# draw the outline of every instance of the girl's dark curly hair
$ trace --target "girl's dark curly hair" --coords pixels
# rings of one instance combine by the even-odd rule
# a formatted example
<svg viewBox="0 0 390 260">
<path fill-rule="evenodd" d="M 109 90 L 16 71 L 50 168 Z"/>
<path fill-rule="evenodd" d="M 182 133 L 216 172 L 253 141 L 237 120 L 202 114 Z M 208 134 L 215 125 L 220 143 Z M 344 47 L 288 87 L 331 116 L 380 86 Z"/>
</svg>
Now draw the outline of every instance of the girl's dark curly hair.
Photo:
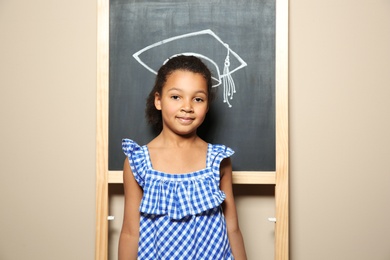
<svg viewBox="0 0 390 260">
<path fill-rule="evenodd" d="M 166 82 L 169 75 L 178 70 L 189 71 L 194 73 L 198 73 L 203 76 L 207 83 L 208 95 L 208 100 L 209 106 L 214 97 L 214 93 L 212 90 L 212 83 L 211 72 L 203 62 L 198 58 L 194 56 L 188 56 L 180 55 L 170 59 L 160 68 L 156 77 L 155 83 L 153 88 L 149 94 L 147 98 L 145 114 L 148 121 L 154 128 L 157 132 L 161 132 L 162 128 L 162 118 L 161 111 L 156 109 L 154 103 L 155 97 L 155 93 L 162 94 L 162 90 Z"/>
</svg>

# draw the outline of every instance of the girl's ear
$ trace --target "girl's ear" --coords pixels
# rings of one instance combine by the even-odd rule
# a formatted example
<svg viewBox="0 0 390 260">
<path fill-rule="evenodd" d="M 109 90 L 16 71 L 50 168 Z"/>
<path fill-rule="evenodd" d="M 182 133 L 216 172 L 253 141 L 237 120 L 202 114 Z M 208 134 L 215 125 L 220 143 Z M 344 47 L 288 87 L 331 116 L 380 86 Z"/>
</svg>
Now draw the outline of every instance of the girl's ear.
<svg viewBox="0 0 390 260">
<path fill-rule="evenodd" d="M 161 110 L 161 97 L 159 93 L 157 92 L 153 95 L 155 96 L 154 103 L 157 110 Z"/>
</svg>

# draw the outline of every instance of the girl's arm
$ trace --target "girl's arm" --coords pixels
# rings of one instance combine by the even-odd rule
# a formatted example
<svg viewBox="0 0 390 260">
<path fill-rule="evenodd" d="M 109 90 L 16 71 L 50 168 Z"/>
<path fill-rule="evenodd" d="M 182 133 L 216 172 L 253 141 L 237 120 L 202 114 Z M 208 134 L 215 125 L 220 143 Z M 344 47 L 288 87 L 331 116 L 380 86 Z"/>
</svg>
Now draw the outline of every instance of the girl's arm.
<svg viewBox="0 0 390 260">
<path fill-rule="evenodd" d="M 124 216 L 122 228 L 119 241 L 119 249 L 118 256 L 119 260 L 137 260 L 138 249 L 139 233 L 140 217 L 139 208 L 142 197 L 143 192 L 141 188 L 136 181 L 134 177 L 131 169 L 129 163 L 128 158 L 125 159 L 123 170 L 123 180 L 125 199 L 124 212 Z"/>
<path fill-rule="evenodd" d="M 228 236 L 233 255 L 236 260 L 247 260 L 246 253 L 243 238 L 239 227 L 237 213 L 233 195 L 232 182 L 232 167 L 230 158 L 227 158 L 222 161 L 220 166 L 221 176 L 220 187 L 222 191 L 224 191 L 226 198 L 224 202 L 224 213 L 226 221 Z"/>
</svg>

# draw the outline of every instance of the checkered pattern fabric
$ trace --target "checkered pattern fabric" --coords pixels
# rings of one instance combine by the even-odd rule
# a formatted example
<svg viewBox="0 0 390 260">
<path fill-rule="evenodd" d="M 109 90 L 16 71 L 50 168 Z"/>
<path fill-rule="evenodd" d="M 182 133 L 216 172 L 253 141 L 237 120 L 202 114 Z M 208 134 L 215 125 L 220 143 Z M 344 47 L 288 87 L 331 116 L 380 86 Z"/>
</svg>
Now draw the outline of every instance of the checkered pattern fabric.
<svg viewBox="0 0 390 260">
<path fill-rule="evenodd" d="M 151 163 L 147 146 L 141 146 L 129 139 L 123 139 L 122 144 L 123 151 L 129 159 L 130 165 L 136 180 L 143 189 L 143 196 L 140 208 L 141 215 L 140 224 L 140 234 L 138 254 L 138 259 L 143 260 L 227 260 L 234 259 L 232 254 L 227 235 L 226 225 L 222 210 L 221 205 L 226 195 L 218 188 L 220 179 L 219 166 L 223 159 L 231 156 L 235 152 L 224 145 L 216 145 L 208 144 L 206 168 L 192 173 L 176 174 L 169 174 L 154 170 Z"/>
</svg>

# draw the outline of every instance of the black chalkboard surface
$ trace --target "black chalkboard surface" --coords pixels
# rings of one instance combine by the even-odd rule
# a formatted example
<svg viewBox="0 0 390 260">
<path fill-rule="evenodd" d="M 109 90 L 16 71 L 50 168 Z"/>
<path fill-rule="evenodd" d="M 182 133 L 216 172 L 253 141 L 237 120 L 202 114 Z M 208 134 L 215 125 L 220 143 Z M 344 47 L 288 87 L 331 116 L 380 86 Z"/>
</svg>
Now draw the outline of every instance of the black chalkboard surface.
<svg viewBox="0 0 390 260">
<path fill-rule="evenodd" d="M 109 7 L 109 125 L 109 170 L 122 170 L 124 155 L 121 149 L 121 138 L 131 138 L 141 145 L 148 143 L 155 135 L 146 122 L 144 114 L 146 98 L 153 86 L 155 78 L 154 72 L 171 56 L 181 53 L 197 54 L 204 59 L 214 74 L 217 96 L 199 133 L 207 142 L 225 144 L 237 152 L 232 158 L 234 171 L 275 171 L 275 0 L 251 0 L 239 1 L 235 0 L 147 1 L 111 0 Z M 224 95 L 232 89 L 232 82 L 228 88 L 223 85 L 223 80 L 234 80 L 235 92 L 233 98 L 224 103 Z M 225 57 L 229 57 L 229 72 L 225 71 Z"/>
</svg>

